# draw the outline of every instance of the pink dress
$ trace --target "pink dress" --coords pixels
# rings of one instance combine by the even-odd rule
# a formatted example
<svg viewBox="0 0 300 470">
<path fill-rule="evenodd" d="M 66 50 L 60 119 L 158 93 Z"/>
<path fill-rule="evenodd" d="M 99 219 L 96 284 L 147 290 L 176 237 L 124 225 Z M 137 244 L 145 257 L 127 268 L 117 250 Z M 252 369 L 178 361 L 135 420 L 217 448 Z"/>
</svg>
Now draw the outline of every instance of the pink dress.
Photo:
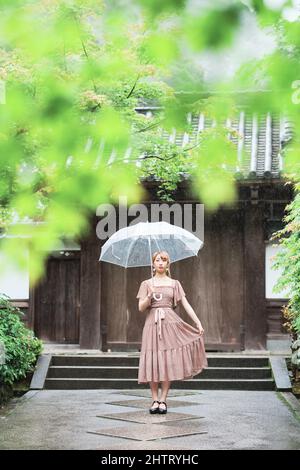
<svg viewBox="0 0 300 470">
<path fill-rule="evenodd" d="M 208 367 L 203 338 L 196 328 L 183 321 L 173 309 L 186 294 L 178 280 L 170 279 L 172 282 L 172 286 L 155 286 L 154 289 L 157 299 L 162 298 L 157 300 L 152 297 L 150 306 L 146 310 L 147 314 L 143 330 L 141 350 L 139 364 L 138 383 L 142 383 L 180 380 L 189 379 L 201 372 L 203 369 Z M 152 280 L 143 280 L 140 286 L 136 297 L 144 299 L 149 291 L 149 284 Z"/>
</svg>

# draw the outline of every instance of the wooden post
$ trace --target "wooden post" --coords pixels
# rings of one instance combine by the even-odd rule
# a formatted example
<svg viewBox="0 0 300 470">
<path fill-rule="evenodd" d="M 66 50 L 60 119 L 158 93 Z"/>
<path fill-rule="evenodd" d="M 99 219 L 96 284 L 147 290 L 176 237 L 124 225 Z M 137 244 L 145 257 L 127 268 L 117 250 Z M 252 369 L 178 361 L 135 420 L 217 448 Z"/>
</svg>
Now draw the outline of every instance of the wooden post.
<svg viewBox="0 0 300 470">
<path fill-rule="evenodd" d="M 96 234 L 96 227 L 97 221 L 95 216 L 90 224 L 91 228 L 90 233 L 81 242 L 81 260 L 80 305 L 80 348 L 85 349 L 102 349 L 100 322 L 101 314 L 101 264 L 99 261 L 101 246 L 101 241 Z"/>
<path fill-rule="evenodd" d="M 264 231 L 264 204 L 260 201 L 251 199 L 248 204 L 245 210 L 244 239 L 244 277 L 245 281 L 244 290 L 244 333 L 245 349 L 252 349 L 256 350 L 265 349 L 266 345 L 267 322 L 266 313 L 265 288 L 265 254 Z"/>
<path fill-rule="evenodd" d="M 30 284 L 29 289 L 29 299 L 28 318 L 28 328 L 29 328 L 35 332 L 35 291 L 34 287 Z"/>
</svg>

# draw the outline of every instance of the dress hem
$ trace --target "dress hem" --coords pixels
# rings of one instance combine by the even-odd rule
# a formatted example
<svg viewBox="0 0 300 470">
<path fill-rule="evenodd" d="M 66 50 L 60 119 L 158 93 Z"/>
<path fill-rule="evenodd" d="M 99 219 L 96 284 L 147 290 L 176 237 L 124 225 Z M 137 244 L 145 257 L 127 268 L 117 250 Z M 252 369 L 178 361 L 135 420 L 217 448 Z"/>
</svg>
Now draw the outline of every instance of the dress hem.
<svg viewBox="0 0 300 470">
<path fill-rule="evenodd" d="M 192 379 L 197 375 L 201 373 L 204 369 L 208 369 L 208 366 L 204 366 L 196 372 L 189 376 L 181 378 L 163 379 L 156 381 L 150 380 L 152 379 L 142 381 L 138 381 L 138 384 L 145 384 L 153 382 L 155 383 L 159 383 L 165 381 L 173 382 L 176 381 L 183 381 Z"/>
</svg>

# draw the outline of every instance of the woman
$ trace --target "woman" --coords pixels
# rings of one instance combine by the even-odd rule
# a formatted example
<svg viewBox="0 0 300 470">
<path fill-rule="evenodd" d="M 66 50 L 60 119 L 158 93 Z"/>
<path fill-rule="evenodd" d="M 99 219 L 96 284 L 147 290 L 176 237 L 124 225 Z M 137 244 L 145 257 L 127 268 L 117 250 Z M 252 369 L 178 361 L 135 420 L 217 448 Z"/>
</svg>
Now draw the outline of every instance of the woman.
<svg viewBox="0 0 300 470">
<path fill-rule="evenodd" d="M 153 253 L 152 260 L 154 274 L 153 278 L 154 288 L 151 279 L 142 281 L 137 296 L 139 300 L 139 311 L 143 312 L 148 309 L 142 336 L 142 343 L 139 364 L 138 383 L 150 383 L 153 403 L 149 410 L 150 414 L 157 413 L 163 414 L 167 413 L 166 401 L 171 381 L 188 379 L 199 373 L 208 366 L 203 339 L 204 330 L 192 307 L 186 299 L 186 295 L 179 281 L 171 278 L 170 273 L 170 259 L 166 250 Z M 186 312 L 196 324 L 196 328 L 183 321 L 172 308 L 178 305 L 180 300 Z M 160 401 L 158 397 L 158 388 L 160 382 L 162 385 Z"/>
</svg>

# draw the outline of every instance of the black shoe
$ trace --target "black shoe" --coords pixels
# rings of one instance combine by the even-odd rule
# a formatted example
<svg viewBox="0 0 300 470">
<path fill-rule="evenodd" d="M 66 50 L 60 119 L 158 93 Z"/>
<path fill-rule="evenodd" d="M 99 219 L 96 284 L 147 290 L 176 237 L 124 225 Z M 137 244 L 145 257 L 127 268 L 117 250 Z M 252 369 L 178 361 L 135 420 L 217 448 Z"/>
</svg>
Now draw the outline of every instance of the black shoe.
<svg viewBox="0 0 300 470">
<path fill-rule="evenodd" d="M 158 408 L 158 413 L 161 414 L 166 414 L 167 412 L 167 406 L 166 402 L 162 401 L 161 400 L 160 404 L 164 404 L 165 406 L 165 408 L 160 408 L 160 405 Z"/>
<path fill-rule="evenodd" d="M 161 403 L 157 400 L 154 400 L 152 404 L 150 409 L 149 410 L 150 414 L 155 414 L 159 413 L 159 405 L 158 407 L 152 408 L 155 403 L 158 403 L 158 405 Z"/>
</svg>

